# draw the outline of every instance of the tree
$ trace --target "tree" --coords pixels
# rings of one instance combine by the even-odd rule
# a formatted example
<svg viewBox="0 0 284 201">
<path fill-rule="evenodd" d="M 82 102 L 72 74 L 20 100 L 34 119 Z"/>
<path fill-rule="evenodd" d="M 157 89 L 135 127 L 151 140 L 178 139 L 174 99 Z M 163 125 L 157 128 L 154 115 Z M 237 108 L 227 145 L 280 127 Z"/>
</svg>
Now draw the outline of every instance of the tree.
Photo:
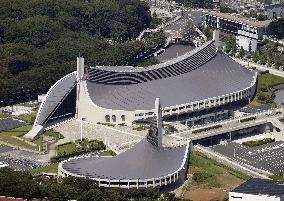
<svg viewBox="0 0 284 201">
<path fill-rule="evenodd" d="M 230 37 L 226 37 L 224 40 L 225 44 L 225 52 L 230 53 L 230 52 L 234 54 L 235 54 L 237 50 L 236 43 L 236 38 L 233 36 L 228 36 Z"/>
<path fill-rule="evenodd" d="M 245 55 L 245 51 L 241 45 L 241 47 L 239 53 L 239 58 L 243 59 L 244 55 Z"/>
<path fill-rule="evenodd" d="M 231 8 L 228 6 L 221 6 L 220 8 L 220 12 L 223 13 L 237 13 L 237 11 L 236 10 Z"/>
<path fill-rule="evenodd" d="M 196 35 L 196 33 L 194 25 L 192 21 L 190 20 L 189 20 L 182 33 L 182 36 L 183 40 L 188 41 L 192 41 L 193 39 Z"/>
<path fill-rule="evenodd" d="M 28 0 L 24 1 L 18 0 L 2 0 L 0 4 L 0 98 L 1 96 L 0 106 L 4 105 L 31 100 L 36 98 L 38 94 L 46 93 L 50 86 L 63 76 L 75 70 L 75 58 L 81 52 L 89 64 L 96 65 L 133 65 L 143 59 L 137 60 L 137 56 L 144 52 L 149 48 L 156 46 L 155 41 L 160 45 L 160 38 L 156 38 L 152 41 L 138 41 L 134 40 L 143 29 L 150 27 L 151 22 L 157 20 L 154 15 L 152 19 L 148 4 L 141 1 L 125 0 L 93 0 L 89 1 L 71 0 L 44 0 L 40 1 Z"/>
<path fill-rule="evenodd" d="M 280 39 L 284 38 L 284 18 L 279 18 L 281 19 L 278 19 L 274 21 L 273 21 L 269 24 L 268 28 L 272 35 L 273 35 L 277 38 Z"/>
<path fill-rule="evenodd" d="M 259 21 L 263 21 L 267 19 L 265 15 L 261 14 L 257 15 L 256 19 Z"/>
<path fill-rule="evenodd" d="M 251 54 L 252 49 L 252 45 L 250 40 L 249 45 L 249 51 Z"/>
<path fill-rule="evenodd" d="M 204 31 L 204 35 L 206 36 L 208 40 L 211 40 L 213 37 L 213 31 L 208 27 L 206 27 Z"/>
</svg>

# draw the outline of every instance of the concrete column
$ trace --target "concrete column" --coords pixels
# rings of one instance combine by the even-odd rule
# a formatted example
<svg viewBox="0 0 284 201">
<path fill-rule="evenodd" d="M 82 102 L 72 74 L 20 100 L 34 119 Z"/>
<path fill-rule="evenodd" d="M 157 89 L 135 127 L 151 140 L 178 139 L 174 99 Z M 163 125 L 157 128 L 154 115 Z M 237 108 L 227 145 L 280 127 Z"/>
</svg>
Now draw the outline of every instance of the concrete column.
<svg viewBox="0 0 284 201">
<path fill-rule="evenodd" d="M 217 30 L 216 28 L 213 32 L 213 39 L 215 42 L 215 46 L 217 49 L 218 52 L 220 49 L 220 45 L 219 36 L 220 32 L 219 27 L 219 18 L 217 21 Z"/>
<path fill-rule="evenodd" d="M 84 58 L 82 57 L 77 57 L 77 81 L 78 83 L 81 79 L 84 73 Z"/>
<path fill-rule="evenodd" d="M 160 99 L 158 98 L 156 98 L 155 105 L 155 111 L 157 119 L 157 123 L 158 135 L 158 145 L 159 147 L 162 146 L 162 115 L 161 111 L 163 110 L 161 110 Z"/>
</svg>

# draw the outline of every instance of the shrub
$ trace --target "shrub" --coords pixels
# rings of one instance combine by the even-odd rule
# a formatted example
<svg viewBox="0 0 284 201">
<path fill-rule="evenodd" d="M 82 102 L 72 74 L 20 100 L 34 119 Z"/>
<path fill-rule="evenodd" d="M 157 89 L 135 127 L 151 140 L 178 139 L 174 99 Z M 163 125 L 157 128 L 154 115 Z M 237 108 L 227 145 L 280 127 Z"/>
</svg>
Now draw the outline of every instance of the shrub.
<svg viewBox="0 0 284 201">
<path fill-rule="evenodd" d="M 215 125 L 210 127 L 198 129 L 197 130 L 193 130 L 192 133 L 198 133 L 210 130 L 220 128 L 223 126 L 221 125 Z"/>
<path fill-rule="evenodd" d="M 251 117 L 245 119 L 241 119 L 240 121 L 241 123 L 246 122 L 253 120 L 257 119 L 256 118 L 255 116 Z"/>
<path fill-rule="evenodd" d="M 140 131 L 141 131 L 151 128 L 148 126 L 137 126 L 139 127 L 134 127 L 133 130 Z"/>
<path fill-rule="evenodd" d="M 265 138 L 261 140 L 251 141 L 244 142 L 241 144 L 251 147 L 259 146 L 261 145 L 270 143 L 275 142 L 275 139 L 269 138 Z"/>
</svg>

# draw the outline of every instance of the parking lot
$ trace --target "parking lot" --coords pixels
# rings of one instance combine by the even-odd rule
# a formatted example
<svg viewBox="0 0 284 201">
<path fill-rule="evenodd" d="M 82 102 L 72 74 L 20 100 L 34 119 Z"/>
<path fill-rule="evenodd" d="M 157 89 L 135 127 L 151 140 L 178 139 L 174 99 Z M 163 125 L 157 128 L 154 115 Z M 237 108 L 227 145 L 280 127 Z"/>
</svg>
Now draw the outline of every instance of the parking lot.
<svg viewBox="0 0 284 201">
<path fill-rule="evenodd" d="M 2 164 L 7 164 L 8 166 L 9 167 L 15 170 L 21 170 L 25 171 L 33 169 L 41 166 L 41 163 L 35 161 L 31 156 L 25 157 L 29 153 L 24 153 L 24 155 L 21 155 L 17 153 L 20 151 L 15 148 L 2 144 L 0 144 L 0 162 L 4 163 Z"/>
<path fill-rule="evenodd" d="M 259 169 L 261 169 L 272 173 L 279 174 L 280 172 L 284 173 L 284 141 L 279 141 L 271 143 L 255 147 L 250 147 L 239 144 L 234 142 L 223 145 L 217 145 L 212 148 L 214 151 L 240 162 L 244 164 L 247 164 Z"/>
</svg>

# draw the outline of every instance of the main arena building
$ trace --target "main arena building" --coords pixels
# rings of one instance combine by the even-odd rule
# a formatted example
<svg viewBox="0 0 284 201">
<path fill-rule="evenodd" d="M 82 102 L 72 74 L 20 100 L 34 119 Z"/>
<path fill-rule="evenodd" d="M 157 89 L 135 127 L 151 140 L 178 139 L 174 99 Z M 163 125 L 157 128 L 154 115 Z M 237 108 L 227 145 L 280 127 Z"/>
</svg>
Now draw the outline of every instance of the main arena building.
<svg viewBox="0 0 284 201">
<path fill-rule="evenodd" d="M 226 54 L 219 50 L 219 31 L 215 29 L 213 40 L 207 42 L 201 46 L 181 56 L 163 63 L 147 67 L 117 66 L 85 66 L 83 57 L 77 58 L 77 71 L 71 73 L 56 82 L 50 89 L 40 107 L 32 130 L 28 133 L 26 137 L 32 137 L 41 132 L 45 129 L 71 118 L 76 118 L 95 123 L 107 123 L 131 125 L 141 123 L 147 123 L 147 121 L 155 116 L 154 109 L 154 104 L 156 97 L 160 98 L 162 111 L 163 121 L 169 122 L 178 121 L 185 123 L 189 126 L 224 119 L 230 116 L 232 111 L 245 104 L 254 96 L 256 87 L 257 74 L 245 68 L 236 62 Z"/>
</svg>

